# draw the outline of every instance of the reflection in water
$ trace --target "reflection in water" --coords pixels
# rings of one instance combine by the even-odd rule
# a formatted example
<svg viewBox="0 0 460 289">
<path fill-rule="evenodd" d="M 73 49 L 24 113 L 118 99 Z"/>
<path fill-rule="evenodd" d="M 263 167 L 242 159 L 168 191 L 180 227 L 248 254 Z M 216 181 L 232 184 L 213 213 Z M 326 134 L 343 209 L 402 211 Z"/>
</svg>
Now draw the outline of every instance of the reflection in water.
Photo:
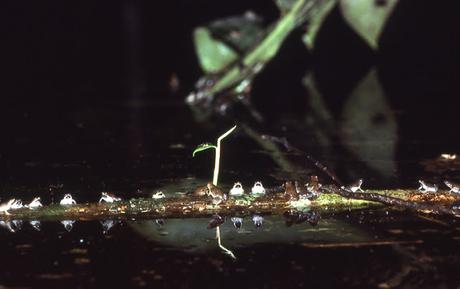
<svg viewBox="0 0 460 289">
<path fill-rule="evenodd" d="M 388 178 L 393 176 L 396 168 L 395 157 L 395 153 L 397 137 L 397 122 L 378 78 L 377 72 L 374 68 L 368 74 L 352 92 L 349 96 L 345 104 L 340 125 L 341 138 L 346 148 L 369 167 L 377 172 L 382 176 Z"/>
<path fill-rule="evenodd" d="M 160 227 L 162 227 L 165 223 L 164 219 L 155 219 L 155 223 Z"/>
<path fill-rule="evenodd" d="M 231 220 L 234 226 L 237 230 L 241 228 L 243 222 L 243 218 L 239 217 L 231 217 Z"/>
<path fill-rule="evenodd" d="M 225 222 L 219 226 L 221 238 L 226 247 L 232 249 L 250 246 L 259 243 L 336 242 L 365 242 L 371 237 L 361 229 L 336 219 L 321 219 L 317 226 L 313 227 L 309 224 L 315 225 L 320 217 L 317 212 L 312 211 L 308 212 L 298 213 L 291 212 L 286 214 L 290 219 L 285 216 L 275 215 L 264 216 L 254 215 L 259 223 L 261 227 L 253 226 L 242 226 L 243 218 L 235 217 L 230 218 L 231 222 Z M 185 251 L 200 252 L 217 249 L 214 241 L 216 237 L 216 231 L 208 229 L 209 218 L 191 218 L 189 219 L 168 219 L 164 226 L 159 227 L 153 221 L 145 221 L 129 222 L 128 225 L 136 232 L 148 240 L 167 246 L 174 247 Z"/>
<path fill-rule="evenodd" d="M 73 225 L 75 222 L 75 220 L 65 220 L 61 221 L 61 223 L 68 232 L 72 231 Z"/>
<path fill-rule="evenodd" d="M 389 178 L 393 177 L 396 169 L 395 154 L 398 137 L 398 125 L 394 113 L 380 82 L 375 67 L 358 83 L 348 96 L 339 117 L 330 111 L 322 93 L 318 88 L 315 77 L 310 73 L 304 78 L 303 82 L 309 93 L 309 104 L 311 108 L 310 114 L 306 115 L 306 123 L 310 131 L 314 132 L 313 142 L 317 142 L 317 146 L 323 150 L 323 154 L 333 159 L 342 157 L 338 151 L 332 149 L 332 145 L 336 140 L 336 134 L 338 130 L 340 142 L 351 156 L 382 177 Z M 355 168 L 350 165 L 347 169 L 351 177 L 356 178 Z M 334 164 L 330 164 L 330 168 L 334 171 Z"/>
<path fill-rule="evenodd" d="M 103 234 L 107 234 L 112 227 L 115 226 L 116 222 L 113 220 L 110 219 L 106 220 L 100 221 L 101 224 L 103 229 Z"/>
<path fill-rule="evenodd" d="M 40 231 L 41 231 L 41 222 L 37 220 L 33 220 L 29 221 L 29 223 L 35 230 Z"/>
<path fill-rule="evenodd" d="M 295 224 L 301 224 L 307 222 L 312 226 L 316 226 L 318 223 L 321 217 L 319 213 L 315 211 L 309 211 L 305 212 L 297 211 L 288 211 L 283 214 L 286 220 L 285 221 L 286 226 L 290 227 L 291 226 Z"/>
<path fill-rule="evenodd" d="M 260 228 L 262 226 L 264 219 L 262 216 L 258 215 L 254 215 L 252 218 L 252 220 L 254 224 L 257 228 Z"/>
<path fill-rule="evenodd" d="M 218 215 L 214 215 L 210 221 L 209 222 L 207 227 L 210 229 L 215 228 L 219 226 L 225 222 L 224 218 Z"/>
<path fill-rule="evenodd" d="M 11 232 L 15 232 L 13 231 L 12 231 L 10 222 L 8 221 L 4 222 L 6 221 L 0 221 L 0 226 L 4 228 L 5 228 Z"/>
</svg>

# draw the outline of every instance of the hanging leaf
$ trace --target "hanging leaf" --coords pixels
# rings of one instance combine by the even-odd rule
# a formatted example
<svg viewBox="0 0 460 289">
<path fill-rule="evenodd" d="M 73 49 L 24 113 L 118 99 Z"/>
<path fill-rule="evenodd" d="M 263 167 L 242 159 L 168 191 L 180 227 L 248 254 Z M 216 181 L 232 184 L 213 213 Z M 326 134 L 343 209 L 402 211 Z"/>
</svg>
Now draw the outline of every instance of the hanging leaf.
<svg viewBox="0 0 460 289">
<path fill-rule="evenodd" d="M 341 12 L 345 20 L 355 31 L 359 35 L 374 49 L 378 49 L 378 41 L 386 22 L 397 4 L 398 0 L 341 0 L 339 4 Z"/>
<path fill-rule="evenodd" d="M 316 10 L 311 13 L 312 17 L 309 20 L 307 26 L 307 33 L 305 33 L 302 39 L 306 45 L 308 49 L 314 49 L 315 40 L 318 33 L 324 21 L 335 6 L 337 0 L 323 0 L 321 5 L 317 5 L 314 9 Z"/>
<path fill-rule="evenodd" d="M 294 5 L 295 4 L 297 0 L 274 0 L 274 1 L 281 13 L 281 14 L 285 14 L 286 13 L 290 10 L 291 10 Z"/>
<path fill-rule="evenodd" d="M 360 161 L 385 178 L 391 178 L 396 170 L 395 156 L 398 137 L 398 128 L 396 118 L 394 114 L 378 77 L 375 67 L 369 72 L 350 94 L 345 102 L 342 114 L 342 120 L 340 124 L 341 139 L 345 147 L 357 157 Z"/>
<path fill-rule="evenodd" d="M 214 21 L 207 26 L 214 38 L 221 40 L 227 45 L 241 54 L 243 54 L 255 46 L 255 44 L 259 42 L 266 32 L 262 24 L 262 19 L 252 11 L 247 11 L 242 15 L 232 16 Z"/>
<path fill-rule="evenodd" d="M 195 155 L 195 154 L 201 152 L 205 150 L 211 149 L 215 149 L 218 148 L 214 145 L 210 143 L 203 143 L 205 144 L 201 144 L 196 147 L 192 154 L 193 158 Z"/>
<path fill-rule="evenodd" d="M 212 37 L 211 33 L 208 28 L 203 27 L 199 27 L 194 30 L 194 38 L 195 50 L 197 54 L 201 67 L 205 73 L 217 73 L 222 70 L 237 59 L 238 55 L 233 49 L 228 46 L 223 42 Z"/>
</svg>

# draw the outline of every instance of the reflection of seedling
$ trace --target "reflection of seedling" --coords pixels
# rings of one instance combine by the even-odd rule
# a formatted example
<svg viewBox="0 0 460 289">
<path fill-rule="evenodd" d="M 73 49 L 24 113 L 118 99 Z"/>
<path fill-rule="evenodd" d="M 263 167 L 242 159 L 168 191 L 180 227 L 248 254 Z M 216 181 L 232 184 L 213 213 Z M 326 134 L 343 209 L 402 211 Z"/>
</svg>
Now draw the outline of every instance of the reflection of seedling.
<svg viewBox="0 0 460 289">
<path fill-rule="evenodd" d="M 207 143 L 199 145 L 193 152 L 192 154 L 194 157 L 196 153 L 212 148 L 215 149 L 215 161 L 213 177 L 213 185 L 217 187 L 218 180 L 220 161 L 221 141 L 232 132 L 236 129 L 236 125 L 230 129 L 219 137 L 217 140 L 217 146 Z M 219 247 L 228 255 L 235 260 L 236 258 L 232 251 L 224 247 L 221 242 L 221 237 L 220 228 L 218 225 L 216 228 L 216 237 Z"/>
<path fill-rule="evenodd" d="M 214 145 L 209 143 L 202 144 L 198 146 L 194 150 L 192 155 L 195 156 L 195 154 L 205 150 L 211 149 L 215 149 L 215 161 L 213 177 L 213 185 L 217 186 L 218 182 L 219 169 L 220 163 L 220 159 L 221 141 L 232 132 L 236 129 L 236 125 L 229 130 L 220 136 L 217 140 L 217 146 Z"/>
</svg>

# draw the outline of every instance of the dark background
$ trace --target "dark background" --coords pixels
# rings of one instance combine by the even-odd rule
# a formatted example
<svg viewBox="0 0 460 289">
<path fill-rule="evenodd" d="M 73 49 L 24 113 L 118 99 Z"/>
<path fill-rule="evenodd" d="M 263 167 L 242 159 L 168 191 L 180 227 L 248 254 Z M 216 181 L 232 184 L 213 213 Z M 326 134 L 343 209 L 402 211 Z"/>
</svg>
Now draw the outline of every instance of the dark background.
<svg viewBox="0 0 460 289">
<path fill-rule="evenodd" d="M 177 142 L 193 145 L 198 141 L 189 134 L 200 127 L 191 122 L 190 112 L 181 103 L 201 73 L 195 56 L 191 35 L 193 28 L 215 19 L 252 10 L 264 17 L 266 26 L 278 18 L 276 6 L 269 1 L 177 1 L 153 1 L 4 1 L 0 10 L 2 84 L 0 88 L 0 178 L 4 192 L 12 187 L 30 190 L 69 179 L 86 188 L 94 177 L 97 189 L 105 188 L 107 178 L 118 179 L 122 176 L 136 178 L 125 182 L 141 184 L 144 178 L 188 174 L 181 156 L 164 150 L 172 143 Z M 277 114 L 302 115 L 306 95 L 299 82 L 308 69 L 314 69 L 322 93 L 332 111 L 339 112 L 345 94 L 350 91 L 372 66 L 376 66 L 385 91 L 394 110 L 398 113 L 399 129 L 402 139 L 424 141 L 416 148 L 400 148 L 398 153 L 416 156 L 436 155 L 442 150 L 458 151 L 458 144 L 459 48 L 459 19 L 454 10 L 454 1 L 442 2 L 400 0 L 380 40 L 380 50 L 374 53 L 345 23 L 337 9 L 333 11 L 320 32 L 315 53 L 308 52 L 300 41 L 302 29 L 295 31 L 288 39 L 277 56 L 254 83 L 254 102 L 259 110 L 277 120 Z M 180 90 L 171 94 L 168 83 L 173 72 L 180 79 Z M 172 173 L 163 167 L 175 163 Z M 167 161 L 162 154 L 169 154 Z M 137 185 L 129 185 L 133 191 Z"/>
</svg>

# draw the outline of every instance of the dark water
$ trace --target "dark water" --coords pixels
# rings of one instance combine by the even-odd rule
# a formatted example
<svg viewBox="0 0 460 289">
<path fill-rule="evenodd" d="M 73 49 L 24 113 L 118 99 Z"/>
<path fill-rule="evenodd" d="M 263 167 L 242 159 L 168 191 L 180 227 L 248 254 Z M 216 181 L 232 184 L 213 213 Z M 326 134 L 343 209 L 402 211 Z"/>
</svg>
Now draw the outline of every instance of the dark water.
<svg viewBox="0 0 460 289">
<path fill-rule="evenodd" d="M 112 229 L 104 228 L 100 222 L 79 221 L 66 228 L 59 222 L 42 222 L 39 232 L 24 221 L 21 229 L 13 224 L 14 233 L 3 226 L 0 230 L 1 254 L 0 285 L 10 288 L 140 288 L 144 287 L 167 288 L 232 288 L 236 286 L 247 288 L 364 288 L 456 288 L 460 283 L 457 271 L 460 262 L 457 250 L 460 240 L 459 227 L 456 220 L 438 218 L 428 219 L 409 212 L 383 209 L 378 211 L 368 210 L 324 215 L 316 226 L 304 223 L 287 227 L 283 216 L 266 216 L 262 228 L 256 228 L 248 215 L 244 220 L 242 229 L 237 231 L 228 217 L 222 228 L 223 245 L 232 251 L 238 259 L 234 260 L 217 248 L 214 230 L 207 229 L 208 219 L 166 219 L 162 227 L 152 220 L 114 221 Z M 213 139 L 232 122 L 195 123 L 188 108 L 178 103 L 144 103 L 140 106 L 123 103 L 109 102 L 100 106 L 82 107 L 34 118 L 33 113 L 22 119 L 22 130 L 10 129 L 8 138 L 2 144 L 3 151 L 10 152 L 2 155 L 2 193 L 3 197 L 20 196 L 25 200 L 39 194 L 46 203 L 57 200 L 65 192 L 71 192 L 79 202 L 97 200 L 101 190 L 110 190 L 125 198 L 145 196 L 159 188 L 169 192 L 186 190 L 210 178 L 212 157 L 204 154 L 192 160 L 190 151 L 198 143 Z M 415 187 L 417 178 L 424 176 L 436 181 L 447 175 L 451 178 L 458 174 L 458 168 L 451 165 L 447 171 L 427 171 L 414 157 L 422 155 L 426 159 L 434 159 L 452 145 L 397 135 L 399 140 L 391 159 L 371 159 L 367 164 L 394 163 L 396 169 L 390 176 L 381 176 L 350 154 L 337 154 L 335 150 L 346 151 L 340 141 L 325 149 L 310 141 L 311 130 L 299 135 L 300 125 L 293 123 L 287 129 L 274 125 L 271 129 L 274 133 L 290 135 L 290 140 L 311 152 L 334 170 L 350 172 L 339 176 L 347 180 L 357 176 L 364 176 L 366 188 L 399 186 Z M 221 183 L 228 187 L 237 179 L 248 185 L 254 180 L 262 180 L 269 185 L 279 184 L 283 174 L 271 157 L 240 129 L 225 142 Z M 409 154 L 397 154 L 416 143 L 430 148 Z M 306 174 L 316 169 L 293 157 L 293 163 L 304 165 Z M 63 189 L 57 193 L 48 187 L 63 183 Z M 160 110 L 174 116 L 173 120 L 158 114 Z M 17 120 L 19 107 L 9 115 Z M 321 181 L 328 182 L 326 176 L 320 174 Z"/>
<path fill-rule="evenodd" d="M 104 232 L 100 222 L 76 222 L 69 233 L 60 223 L 44 222 L 40 232 L 25 224 L 22 230 L 13 234 L 2 230 L 0 234 L 2 241 L 1 255 L 4 262 L 0 265 L 2 286 L 17 288 L 141 288 L 145 287 L 166 288 L 231 288 L 235 286 L 247 288 L 302 288 L 306 287 L 329 288 L 360 288 L 364 287 L 379 288 L 455 288 L 460 281 L 456 273 L 460 260 L 456 252 L 460 239 L 458 225 L 445 222 L 434 222 L 400 212 L 383 210 L 376 212 L 357 212 L 325 217 L 314 227 L 305 223 L 287 227 L 282 216 L 266 216 L 263 226 L 257 229 L 247 217 L 239 231 L 228 220 L 222 227 L 223 244 L 234 252 L 237 259 L 233 260 L 218 249 L 214 230 L 205 229 L 209 219 L 169 219 L 161 226 L 151 220 L 118 222 L 108 231 Z"/>
<path fill-rule="evenodd" d="M 147 196 L 160 188 L 167 192 L 186 191 L 211 179 L 213 155 L 204 153 L 192 159 L 191 153 L 197 144 L 212 141 L 236 123 L 239 129 L 224 142 L 220 182 L 225 189 L 239 179 L 246 187 L 261 179 L 266 186 L 277 185 L 286 179 L 318 174 L 321 182 L 328 183 L 329 179 L 303 158 L 282 154 L 280 158 L 259 144 L 251 132 L 282 136 L 326 165 L 346 183 L 364 177 L 364 188 L 415 188 L 420 178 L 440 184 L 444 178 L 459 182 L 460 162 L 440 160 L 440 154 L 460 154 L 458 127 L 458 28 L 457 17 L 450 17 L 443 11 L 457 11 L 423 2 L 406 1 L 401 5 L 383 36 L 381 51 L 372 53 L 352 31 L 344 26 L 338 10 L 327 22 L 315 53 L 308 53 L 297 39 L 303 31 L 297 31 L 253 84 L 253 107 L 263 116 L 264 122 L 257 122 L 240 104 L 233 107 L 226 116 L 216 116 L 203 120 L 184 104 L 183 100 L 200 74 L 190 36 L 193 28 L 215 18 L 253 9 L 263 15 L 267 24 L 276 18 L 276 8 L 265 1 L 219 5 L 200 1 L 200 9 L 182 1 L 171 1 L 160 13 L 155 5 L 140 1 L 121 1 L 109 6 L 100 2 L 75 5 L 30 2 L 27 7 L 11 2 L 1 18 L 8 30 L 4 44 L 9 52 L 4 54 L 8 77 L 0 89 L 0 201 L 15 197 L 27 200 L 40 195 L 44 203 L 56 202 L 66 193 L 71 193 L 78 202 L 97 201 L 101 191 L 112 191 L 124 198 Z M 228 216 L 222 227 L 222 243 L 237 256 L 235 261 L 218 248 L 214 230 L 206 229 L 209 219 L 166 219 L 162 227 L 153 220 L 114 221 L 110 230 L 99 222 L 78 221 L 65 228 L 60 222 L 42 222 L 39 231 L 26 222 L 0 225 L 0 288 L 418 288 L 459 288 L 459 224 L 451 218 L 432 217 L 386 208 L 325 214 L 316 226 L 304 223 L 287 227 L 283 216 L 266 216 L 262 228 L 256 228 L 248 215 L 239 231 L 235 230 Z M 180 79 L 179 91 L 174 92 L 167 86 L 173 73 Z M 172 28 L 158 32 L 158 26 Z"/>
</svg>

